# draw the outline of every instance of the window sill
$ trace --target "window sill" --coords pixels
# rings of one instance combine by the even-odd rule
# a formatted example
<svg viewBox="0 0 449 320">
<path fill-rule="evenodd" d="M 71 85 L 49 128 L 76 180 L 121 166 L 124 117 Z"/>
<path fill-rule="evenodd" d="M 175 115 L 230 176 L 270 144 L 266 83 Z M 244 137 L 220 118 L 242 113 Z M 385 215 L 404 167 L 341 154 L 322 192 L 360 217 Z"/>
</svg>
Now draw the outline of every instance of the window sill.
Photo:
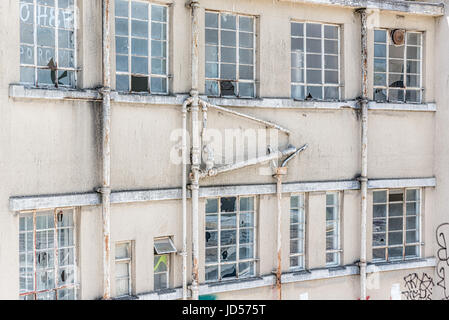
<svg viewBox="0 0 449 320">
<path fill-rule="evenodd" d="M 90 101 L 101 100 L 101 94 L 97 90 L 91 89 L 87 89 L 83 90 L 74 88 L 44 88 L 46 87 L 41 88 L 19 84 L 11 84 L 9 87 L 9 97 L 17 99 L 33 99 L 56 100 L 86 100 Z"/>
<path fill-rule="evenodd" d="M 294 271 L 283 273 L 281 279 L 282 283 L 289 283 L 316 280 L 320 280 L 346 276 L 359 275 L 359 267 L 356 265 L 345 265 L 333 267 L 309 269 Z M 201 284 L 199 290 L 200 295 L 214 294 L 247 289 L 252 289 L 274 285 L 276 281 L 275 275 L 266 275 L 264 276 Z M 436 263 L 436 258 L 424 258 L 404 261 L 368 264 L 367 269 L 367 273 L 372 273 L 376 272 L 402 270 L 431 267 L 435 267 Z M 172 289 L 138 295 L 138 299 L 145 300 L 173 300 L 182 298 L 182 288 Z"/>
<path fill-rule="evenodd" d="M 359 109 L 357 100 L 341 101 L 300 101 L 288 98 L 215 98 L 202 95 L 200 98 L 212 104 L 228 107 L 259 108 L 274 109 L 322 109 L 326 110 L 353 109 Z M 18 84 L 11 84 L 9 87 L 9 97 L 16 99 L 70 100 L 79 100 L 94 101 L 101 100 L 101 95 L 98 90 L 92 89 L 50 88 L 40 88 Z M 111 101 L 118 103 L 140 104 L 157 105 L 181 105 L 190 96 L 187 94 L 178 94 L 172 95 L 141 93 L 126 93 L 113 91 L 111 94 Z M 436 112 L 436 103 L 413 104 L 397 103 L 381 103 L 370 101 L 368 105 L 369 110 L 402 111 Z"/>
<path fill-rule="evenodd" d="M 417 268 L 434 267 L 436 266 L 436 258 L 420 258 L 418 259 L 414 259 L 399 261 L 383 262 L 371 263 L 367 265 L 367 273 L 381 272 L 386 271 L 391 271 Z"/>
</svg>

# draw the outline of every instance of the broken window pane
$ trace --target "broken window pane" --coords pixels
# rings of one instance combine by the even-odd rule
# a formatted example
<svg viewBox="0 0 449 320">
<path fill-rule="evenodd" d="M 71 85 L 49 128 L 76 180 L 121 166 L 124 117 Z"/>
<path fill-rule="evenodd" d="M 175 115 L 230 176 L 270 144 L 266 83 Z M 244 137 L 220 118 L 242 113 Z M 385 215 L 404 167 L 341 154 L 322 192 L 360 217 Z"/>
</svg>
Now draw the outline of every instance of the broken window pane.
<svg viewBox="0 0 449 320">
<path fill-rule="evenodd" d="M 206 94 L 213 96 L 236 96 L 237 94 L 241 97 L 253 97 L 255 93 L 254 84 L 255 75 L 254 74 L 254 18 L 245 16 L 241 16 L 230 14 L 219 14 L 210 12 L 206 12 L 206 25 L 205 36 L 206 44 L 205 53 L 206 67 L 205 65 L 206 85 Z M 230 81 L 213 81 L 214 79 L 228 80 Z M 240 79 L 245 80 L 245 83 L 239 83 Z"/>
<path fill-rule="evenodd" d="M 144 76 L 131 76 L 131 91 L 134 92 L 148 92 L 148 77 Z"/>
</svg>

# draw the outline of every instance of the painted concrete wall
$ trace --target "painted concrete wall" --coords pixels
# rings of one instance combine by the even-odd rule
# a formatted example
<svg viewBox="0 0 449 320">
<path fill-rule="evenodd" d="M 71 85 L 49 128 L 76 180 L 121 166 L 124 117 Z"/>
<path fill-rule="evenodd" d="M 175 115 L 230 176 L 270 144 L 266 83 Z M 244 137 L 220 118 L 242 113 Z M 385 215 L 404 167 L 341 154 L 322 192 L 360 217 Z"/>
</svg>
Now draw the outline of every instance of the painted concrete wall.
<svg viewBox="0 0 449 320">
<path fill-rule="evenodd" d="M 0 111 L 4 120 L 0 130 L 0 179 L 0 228 L 0 299 L 17 299 L 19 290 L 18 217 L 9 210 L 8 199 L 13 196 L 90 192 L 100 186 L 100 105 L 94 102 L 17 99 L 8 96 L 9 84 L 19 83 L 19 0 L 0 1 Z M 436 247 L 434 232 L 438 224 L 447 221 L 445 193 L 448 185 L 445 139 L 447 133 L 445 103 L 447 64 L 439 62 L 447 52 L 447 19 L 373 12 L 369 17 L 369 50 L 372 55 L 373 27 L 400 27 L 425 31 L 425 102 L 437 102 L 438 112 L 370 111 L 369 130 L 369 178 L 401 178 L 437 176 L 438 188 L 425 190 L 424 257 L 434 256 Z M 201 2 L 200 23 L 200 89 L 204 92 L 204 10 L 221 10 L 258 16 L 258 62 L 259 97 L 290 97 L 290 20 L 334 23 L 342 25 L 342 65 L 344 72 L 343 99 L 352 100 L 360 96 L 360 17 L 351 9 L 322 7 L 276 2 L 269 0 L 221 1 L 205 0 Z M 181 127 L 180 106 L 168 105 L 155 106 L 115 103 L 112 107 L 112 190 L 153 189 L 181 186 L 181 166 L 170 163 L 170 155 L 176 142 L 170 140 L 172 131 Z M 284 148 L 290 143 L 296 146 L 308 143 L 310 148 L 289 163 L 287 182 L 355 179 L 360 173 L 360 123 L 356 109 L 345 108 L 333 110 L 238 108 L 238 110 L 284 126 L 294 133 L 288 138 L 280 132 L 279 147 Z M 153 241 L 154 237 L 172 235 L 178 250 L 182 248 L 181 201 L 164 201 L 139 204 L 112 205 L 111 241 L 135 240 L 135 294 L 152 291 Z M 80 208 L 78 253 L 79 259 L 80 298 L 93 299 L 102 296 L 102 272 L 101 211 L 99 206 Z M 79 68 L 79 88 L 95 88 L 101 84 L 101 7 L 98 1 L 79 1 Z M 190 33 L 190 13 L 182 0 L 176 0 L 171 7 L 171 94 L 184 93 L 190 91 Z M 258 199 L 258 274 L 269 275 L 276 265 L 276 197 L 262 194 Z M 308 194 L 309 203 L 306 264 L 309 268 L 324 267 L 325 195 L 322 191 Z M 358 191 L 345 191 L 343 198 L 343 262 L 350 265 L 359 259 L 359 221 L 360 199 Z M 348 289 L 347 299 L 358 298 L 358 276 L 346 278 L 306 282 L 304 288 L 310 287 L 309 298 L 331 298 L 342 286 Z M 249 168 L 205 180 L 202 185 L 222 185 L 274 183 L 272 176 L 260 174 L 259 168 Z M 243 139 L 246 129 L 262 129 L 259 125 L 211 110 L 207 126 L 223 133 L 225 129 L 237 129 L 237 136 Z M 288 271 L 288 215 L 283 216 L 282 270 Z M 173 259 L 173 287 L 181 286 L 181 256 L 175 255 Z M 302 292 L 302 283 L 286 285 L 285 298 L 296 299 Z M 371 297 L 388 299 L 390 283 L 401 280 L 402 275 L 387 277 L 385 290 Z M 220 294 L 219 298 L 248 298 L 249 291 Z M 251 296 L 270 297 L 265 289 L 251 291 Z M 200 271 L 204 265 L 204 243 L 201 232 Z M 289 195 L 283 194 L 282 209 L 288 213 Z M 200 212 L 204 212 L 204 199 L 200 203 Z M 370 59 L 368 71 L 372 74 L 372 64 Z M 204 229 L 204 221 L 200 221 L 200 230 Z M 201 271 L 200 280 L 205 280 Z"/>
</svg>

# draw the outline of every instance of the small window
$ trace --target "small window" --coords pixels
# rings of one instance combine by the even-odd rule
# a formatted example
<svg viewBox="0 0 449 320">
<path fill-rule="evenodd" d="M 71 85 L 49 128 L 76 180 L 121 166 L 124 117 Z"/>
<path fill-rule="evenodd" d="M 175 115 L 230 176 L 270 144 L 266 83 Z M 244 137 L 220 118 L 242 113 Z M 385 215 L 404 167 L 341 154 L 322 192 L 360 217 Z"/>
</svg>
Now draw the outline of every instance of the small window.
<svg viewBox="0 0 449 320">
<path fill-rule="evenodd" d="M 19 220 L 19 254 L 20 262 L 19 266 L 20 282 L 20 299 L 25 300 L 74 300 L 76 296 L 75 231 L 74 209 L 67 208 L 44 211 L 35 211 L 28 213 L 21 213 Z"/>
<path fill-rule="evenodd" d="M 206 204 L 205 226 L 206 230 L 205 235 L 205 242 L 206 246 L 205 258 L 206 268 L 205 266 L 206 281 L 210 282 L 228 279 L 243 278 L 251 277 L 255 275 L 256 258 L 255 253 L 256 222 L 255 201 L 255 197 L 222 197 L 218 198 L 207 199 Z"/>
<path fill-rule="evenodd" d="M 225 96 L 250 98 L 255 97 L 255 17 L 226 13 L 206 12 L 206 21 L 205 40 L 206 44 L 205 51 L 206 62 L 205 66 L 206 80 L 206 94 L 210 96 Z"/>
<path fill-rule="evenodd" d="M 170 254 L 177 252 L 175 247 L 171 238 L 167 237 L 165 238 L 155 239 L 154 242 L 154 291 L 165 289 L 169 287 L 170 265 Z"/>
<path fill-rule="evenodd" d="M 146 1 L 122 0 L 115 0 L 115 6 L 116 62 L 116 90 L 124 92 L 148 92 L 156 94 L 168 94 L 168 10 L 167 6 L 152 4 Z"/>
<path fill-rule="evenodd" d="M 131 281 L 132 277 L 131 276 L 132 250 L 131 241 L 125 242 L 117 243 L 115 249 L 115 263 L 116 285 L 116 296 L 119 297 L 124 296 L 131 295 L 131 291 L 132 287 Z"/>
<path fill-rule="evenodd" d="M 340 100 L 340 27 L 335 25 L 316 23 L 305 23 L 291 22 L 291 98 L 299 100 Z"/>
<path fill-rule="evenodd" d="M 305 213 L 304 194 L 300 194 L 298 195 L 292 195 L 290 199 L 290 267 L 293 269 L 304 269 L 305 265 L 304 261 L 305 247 Z"/>
<path fill-rule="evenodd" d="M 326 266 L 335 266 L 340 264 L 340 256 L 341 252 L 340 247 L 340 229 L 339 196 L 339 192 L 335 192 L 331 193 L 327 193 L 326 196 Z"/>
<path fill-rule="evenodd" d="M 374 30 L 374 100 L 381 102 L 397 102 L 420 103 L 422 99 L 422 32 L 416 32 L 397 30 Z M 394 43 L 392 32 L 398 32 L 404 32 L 403 41 Z"/>
<path fill-rule="evenodd" d="M 76 36 L 75 23 L 76 19 L 75 0 L 20 0 L 20 82 L 24 84 L 28 84 L 36 86 L 75 87 L 76 69 Z"/>
<path fill-rule="evenodd" d="M 373 261 L 392 261 L 416 258 L 420 257 L 420 223 L 421 193 L 421 189 L 393 189 L 391 190 L 379 190 L 373 192 L 373 236 L 372 240 L 373 254 Z"/>
</svg>

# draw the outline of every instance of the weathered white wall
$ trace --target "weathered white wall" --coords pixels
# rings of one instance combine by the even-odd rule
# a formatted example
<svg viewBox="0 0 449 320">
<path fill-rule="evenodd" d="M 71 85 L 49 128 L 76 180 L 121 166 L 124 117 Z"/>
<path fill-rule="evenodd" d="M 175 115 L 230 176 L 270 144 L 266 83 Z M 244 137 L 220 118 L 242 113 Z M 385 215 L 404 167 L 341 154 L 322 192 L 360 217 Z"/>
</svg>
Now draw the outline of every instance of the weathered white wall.
<svg viewBox="0 0 449 320">
<path fill-rule="evenodd" d="M 8 199 L 12 196 L 89 192 L 99 186 L 101 178 L 99 104 L 94 102 L 15 99 L 9 97 L 8 86 L 19 81 L 19 0 L 0 1 L 0 111 L 4 120 L 0 129 L 0 238 L 0 299 L 17 299 L 19 290 L 18 219 L 8 208 Z M 446 212 L 448 205 L 445 195 L 449 186 L 446 175 L 449 151 L 445 146 L 447 131 L 446 119 L 447 65 L 443 60 L 449 50 L 446 39 L 448 34 L 447 18 L 438 19 L 416 16 L 374 13 L 369 17 L 373 26 L 411 28 L 425 31 L 425 102 L 437 102 L 437 113 L 411 112 L 371 111 L 369 123 L 369 178 L 437 177 L 437 190 L 426 189 L 425 256 L 433 256 L 435 251 L 434 233 L 437 225 L 448 220 Z M 201 4 L 200 25 L 200 90 L 204 92 L 204 8 L 258 15 L 258 74 L 260 97 L 290 97 L 290 20 L 316 21 L 342 24 L 344 99 L 356 99 L 360 94 L 360 29 L 359 16 L 349 9 L 311 6 L 266 0 L 224 1 L 203 0 Z M 118 103 L 112 105 L 112 190 L 169 188 L 181 186 L 181 167 L 170 163 L 170 152 L 175 143 L 170 141 L 170 133 L 181 126 L 180 106 L 155 106 Z M 238 108 L 243 112 L 280 124 L 293 132 L 290 138 L 280 133 L 280 146 L 309 144 L 309 148 L 289 163 L 289 173 L 285 181 L 351 180 L 360 174 L 360 124 L 356 110 L 348 108 L 332 110 Z M 167 201 L 138 204 L 112 205 L 111 241 L 135 240 L 136 293 L 152 291 L 153 239 L 158 236 L 173 235 L 178 251 L 182 248 L 181 201 Z M 79 226 L 79 274 L 82 299 L 93 299 L 102 296 L 102 272 L 101 211 L 98 206 L 81 208 Z M 80 1 L 79 65 L 80 69 L 79 88 L 95 88 L 101 84 L 101 7 L 98 1 Z M 171 93 L 187 93 L 190 89 L 190 14 L 184 0 L 176 0 L 171 8 Z M 259 241 L 257 250 L 259 275 L 270 274 L 276 265 L 276 196 L 261 195 L 259 199 L 258 228 Z M 323 192 L 309 194 L 307 246 L 307 267 L 324 267 L 325 197 Z M 360 201 L 358 191 L 346 191 L 344 195 L 344 211 L 343 258 L 346 265 L 359 259 L 359 215 Z M 358 276 L 335 280 L 306 282 L 305 287 L 310 286 L 309 298 L 330 298 L 343 287 L 348 289 L 347 299 L 358 298 Z M 274 183 L 272 176 L 260 175 L 258 168 L 250 168 L 201 181 L 202 185 L 220 185 Z M 221 129 L 260 129 L 259 125 L 211 110 L 207 127 Z M 283 194 L 283 270 L 288 271 L 288 220 L 289 194 Z M 181 256 L 174 256 L 174 287 L 181 284 Z M 295 299 L 301 293 L 302 283 L 286 286 L 285 297 Z M 220 294 L 220 298 L 248 298 L 248 291 Z M 200 235 L 200 268 L 204 266 L 203 231 Z M 251 297 L 269 297 L 267 289 L 251 292 Z M 200 212 L 204 212 L 204 200 L 200 204 Z M 384 293 L 372 297 L 387 298 Z M 204 223 L 200 220 L 200 230 L 204 230 Z M 372 41 L 371 29 L 367 40 Z M 200 281 L 205 277 L 200 271 Z"/>
</svg>

